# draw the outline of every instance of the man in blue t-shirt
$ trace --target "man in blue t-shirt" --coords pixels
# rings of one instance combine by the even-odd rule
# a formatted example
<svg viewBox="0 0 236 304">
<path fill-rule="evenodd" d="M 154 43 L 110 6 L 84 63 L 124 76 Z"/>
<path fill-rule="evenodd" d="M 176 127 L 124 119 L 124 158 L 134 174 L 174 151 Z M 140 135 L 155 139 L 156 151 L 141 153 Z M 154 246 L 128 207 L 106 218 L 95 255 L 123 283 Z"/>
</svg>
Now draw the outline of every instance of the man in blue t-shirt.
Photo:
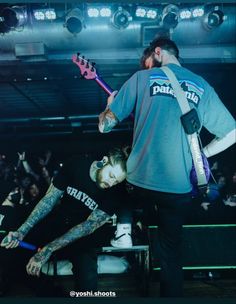
<svg viewBox="0 0 236 304">
<path fill-rule="evenodd" d="M 109 132 L 121 121 L 134 112 L 134 124 L 132 150 L 127 162 L 127 180 L 129 184 L 129 189 L 143 197 L 144 206 L 153 204 L 157 208 L 159 241 L 158 247 L 161 269 L 161 296 L 181 296 L 183 284 L 181 256 L 182 224 L 190 206 L 192 185 L 189 178 L 192 165 L 192 158 L 188 143 L 187 137 L 180 119 L 182 113 L 170 83 L 168 79 L 160 67 L 165 66 L 169 67 L 175 75 L 184 91 L 190 106 L 197 111 L 201 126 L 217 137 L 202 150 L 207 158 L 224 150 L 235 143 L 235 120 L 223 104 L 211 86 L 201 77 L 181 66 L 178 60 L 179 50 L 175 43 L 169 39 L 161 38 L 154 40 L 144 52 L 141 62 L 144 69 L 135 73 L 121 88 L 119 92 L 115 92 L 109 97 L 106 109 L 99 116 L 99 130 L 103 133 Z"/>
</svg>

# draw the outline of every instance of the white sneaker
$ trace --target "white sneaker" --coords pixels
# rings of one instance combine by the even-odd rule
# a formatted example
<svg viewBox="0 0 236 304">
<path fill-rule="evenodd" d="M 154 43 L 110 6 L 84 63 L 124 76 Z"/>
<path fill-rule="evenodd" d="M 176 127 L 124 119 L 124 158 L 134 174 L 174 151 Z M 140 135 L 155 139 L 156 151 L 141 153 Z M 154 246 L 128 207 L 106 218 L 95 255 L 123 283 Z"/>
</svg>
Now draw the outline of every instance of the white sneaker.
<svg viewBox="0 0 236 304">
<path fill-rule="evenodd" d="M 115 233 L 115 236 L 110 242 L 113 247 L 120 248 L 127 248 L 132 247 L 133 243 L 132 245 L 131 230 L 131 224 L 117 224 L 117 229 Z"/>
</svg>

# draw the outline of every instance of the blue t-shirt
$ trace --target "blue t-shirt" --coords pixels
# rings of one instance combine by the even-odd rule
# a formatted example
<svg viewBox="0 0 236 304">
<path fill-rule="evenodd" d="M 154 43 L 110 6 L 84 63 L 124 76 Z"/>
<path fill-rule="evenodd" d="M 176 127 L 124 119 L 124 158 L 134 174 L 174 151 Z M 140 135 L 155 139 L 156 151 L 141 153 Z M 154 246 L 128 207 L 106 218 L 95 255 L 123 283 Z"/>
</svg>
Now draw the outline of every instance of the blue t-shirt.
<svg viewBox="0 0 236 304">
<path fill-rule="evenodd" d="M 192 166 L 192 159 L 186 135 L 182 126 L 180 118 L 182 114 L 177 100 L 174 95 L 172 87 L 165 74 L 158 68 L 154 68 L 149 70 L 138 71 L 124 84 L 110 106 L 110 110 L 114 113 L 118 120 L 121 121 L 127 117 L 134 111 L 135 115 L 132 151 L 127 162 L 127 180 L 131 183 L 140 187 L 157 191 L 173 193 L 186 193 L 191 191 L 192 187 L 189 177 Z M 174 64 L 168 64 L 168 66 L 175 74 L 188 99 L 191 108 L 196 108 L 202 125 L 211 133 L 220 138 L 224 136 L 235 128 L 235 120 L 223 104 L 214 90 L 204 79 L 185 68 Z"/>
</svg>

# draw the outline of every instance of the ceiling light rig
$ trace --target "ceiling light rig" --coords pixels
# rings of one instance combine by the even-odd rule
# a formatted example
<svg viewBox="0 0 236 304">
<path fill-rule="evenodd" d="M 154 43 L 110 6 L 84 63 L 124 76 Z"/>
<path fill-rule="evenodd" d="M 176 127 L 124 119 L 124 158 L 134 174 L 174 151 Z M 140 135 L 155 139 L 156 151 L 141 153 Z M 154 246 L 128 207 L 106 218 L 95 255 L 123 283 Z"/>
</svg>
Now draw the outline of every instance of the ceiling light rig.
<svg viewBox="0 0 236 304">
<path fill-rule="evenodd" d="M 226 18 L 226 17 L 222 11 L 220 10 L 218 6 L 213 7 L 215 8 L 210 9 L 209 8 L 207 12 L 204 16 L 203 21 L 203 25 L 206 30 L 211 30 L 216 28 L 222 24 Z"/>
<path fill-rule="evenodd" d="M 190 19 L 192 16 L 192 11 L 189 9 L 182 9 L 179 14 L 180 18 L 180 19 L 184 20 L 185 19 Z"/>
<path fill-rule="evenodd" d="M 34 18 L 38 21 L 51 20 L 55 20 L 56 18 L 56 14 L 55 9 L 51 8 L 47 8 L 49 9 L 39 9 L 33 10 L 33 14 Z"/>
<path fill-rule="evenodd" d="M 202 17 L 204 14 L 204 8 L 202 7 L 197 7 L 192 10 L 192 14 L 193 18 Z"/>
<path fill-rule="evenodd" d="M 175 5 L 171 4 L 164 7 L 162 14 L 162 26 L 167 29 L 173 29 L 178 25 L 179 19 L 179 8 Z"/>
<path fill-rule="evenodd" d="M 88 17 L 94 18 L 101 17 L 111 17 L 112 12 L 110 7 L 105 7 L 101 6 L 103 7 L 89 7 L 87 11 Z"/>
<path fill-rule="evenodd" d="M 10 7 L 6 7 L 2 10 L 1 15 L 2 21 L 5 27 L 11 30 L 16 30 L 22 28 L 27 22 L 27 11 L 25 6 L 14 6 Z"/>
<path fill-rule="evenodd" d="M 79 8 L 74 8 L 76 9 L 72 9 L 66 16 L 65 20 L 64 27 L 66 27 L 69 32 L 75 35 L 81 32 L 84 26 L 84 18 L 82 12 Z"/>
<path fill-rule="evenodd" d="M 113 14 L 111 18 L 111 22 L 113 26 L 119 29 L 123 29 L 127 28 L 132 20 L 132 16 L 131 15 L 128 11 L 121 7 L 118 7 L 118 8 Z"/>
<path fill-rule="evenodd" d="M 202 7 L 196 7 L 192 8 L 185 8 L 180 10 L 179 15 L 180 19 L 183 20 L 191 19 L 196 18 L 201 18 L 204 14 L 204 8 Z"/>
<path fill-rule="evenodd" d="M 135 15 L 138 19 L 139 18 L 156 19 L 158 16 L 158 10 L 155 8 L 149 7 L 137 6 L 136 8 Z"/>
<path fill-rule="evenodd" d="M 102 8 L 100 10 L 100 16 L 103 17 L 111 17 L 111 13 L 112 13 L 110 8 L 106 7 Z"/>
<path fill-rule="evenodd" d="M 99 9 L 97 8 L 89 8 L 87 12 L 88 16 L 92 18 L 94 17 L 95 18 L 99 17 Z"/>
</svg>

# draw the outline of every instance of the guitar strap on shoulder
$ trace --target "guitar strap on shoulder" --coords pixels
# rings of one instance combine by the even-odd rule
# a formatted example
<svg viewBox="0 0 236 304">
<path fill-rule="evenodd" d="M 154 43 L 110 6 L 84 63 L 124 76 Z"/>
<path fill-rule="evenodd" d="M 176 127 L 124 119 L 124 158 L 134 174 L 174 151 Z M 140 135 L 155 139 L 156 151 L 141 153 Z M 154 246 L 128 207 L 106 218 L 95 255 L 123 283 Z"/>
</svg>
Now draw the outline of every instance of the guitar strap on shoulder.
<svg viewBox="0 0 236 304">
<path fill-rule="evenodd" d="M 198 139 L 197 132 L 191 133 L 193 134 L 188 134 L 185 132 L 188 140 L 191 152 L 194 165 L 196 173 L 198 184 L 199 187 L 203 187 L 207 185 L 207 181 L 206 174 L 204 168 L 202 157 L 199 145 Z M 185 94 L 178 81 L 174 73 L 166 66 L 161 67 L 161 68 L 168 78 L 171 84 L 180 107 L 183 114 L 183 115 L 191 111 L 191 109 Z"/>
</svg>

